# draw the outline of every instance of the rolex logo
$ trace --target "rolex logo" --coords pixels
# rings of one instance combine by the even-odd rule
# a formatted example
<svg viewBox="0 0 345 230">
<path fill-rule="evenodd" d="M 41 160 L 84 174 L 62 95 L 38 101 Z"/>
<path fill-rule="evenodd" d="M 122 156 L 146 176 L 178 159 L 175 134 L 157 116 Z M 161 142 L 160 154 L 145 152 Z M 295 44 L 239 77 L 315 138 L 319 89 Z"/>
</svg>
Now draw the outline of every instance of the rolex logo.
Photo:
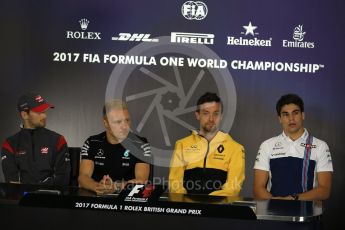
<svg viewBox="0 0 345 230">
<path fill-rule="evenodd" d="M 84 31 L 88 29 L 89 20 L 88 20 L 84 18 L 82 19 L 80 19 L 79 22 L 80 26 L 83 31 L 66 31 L 66 38 L 71 39 L 80 39 L 97 40 L 101 40 L 101 34 L 100 32 L 96 32 Z"/>
<path fill-rule="evenodd" d="M 86 30 L 88 26 L 89 22 L 88 20 L 84 18 L 84 19 L 79 20 L 80 25 L 82 30 Z"/>
</svg>

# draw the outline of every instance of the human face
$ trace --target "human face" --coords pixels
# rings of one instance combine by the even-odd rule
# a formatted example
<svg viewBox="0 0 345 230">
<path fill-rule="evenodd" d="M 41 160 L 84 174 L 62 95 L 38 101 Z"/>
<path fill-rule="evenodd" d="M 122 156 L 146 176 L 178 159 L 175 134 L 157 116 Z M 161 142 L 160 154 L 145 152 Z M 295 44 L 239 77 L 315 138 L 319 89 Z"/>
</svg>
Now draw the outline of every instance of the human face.
<svg viewBox="0 0 345 230">
<path fill-rule="evenodd" d="M 27 111 L 22 111 L 21 114 L 23 121 L 24 128 L 31 129 L 42 128 L 46 126 L 46 122 L 47 116 L 45 111 L 43 112 L 36 112 L 29 110 L 31 111 L 25 112 Z"/>
<path fill-rule="evenodd" d="M 104 124 L 106 129 L 108 140 L 110 143 L 115 144 L 122 142 L 128 135 L 130 127 L 130 120 L 128 110 L 118 109 L 111 109 L 107 114 L 107 116 L 104 120 Z"/>
<path fill-rule="evenodd" d="M 205 135 L 214 133 L 218 131 L 219 129 L 219 125 L 221 121 L 222 117 L 221 110 L 221 104 L 217 102 L 208 102 L 204 103 L 199 106 L 199 111 L 195 112 L 197 120 L 199 120 L 200 124 L 200 134 Z"/>
<path fill-rule="evenodd" d="M 295 104 L 287 104 L 282 107 L 279 118 L 279 122 L 281 123 L 284 133 L 288 136 L 294 140 L 298 138 L 303 134 L 304 130 L 303 123 L 305 116 L 304 117 L 304 112 L 301 112 L 300 107 Z"/>
</svg>

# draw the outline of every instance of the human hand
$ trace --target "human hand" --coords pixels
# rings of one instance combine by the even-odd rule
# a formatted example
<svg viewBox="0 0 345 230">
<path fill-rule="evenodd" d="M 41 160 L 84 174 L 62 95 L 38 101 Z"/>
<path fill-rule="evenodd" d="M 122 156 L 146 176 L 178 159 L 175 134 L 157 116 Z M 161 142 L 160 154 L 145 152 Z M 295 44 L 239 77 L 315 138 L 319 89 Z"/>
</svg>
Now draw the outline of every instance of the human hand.
<svg viewBox="0 0 345 230">
<path fill-rule="evenodd" d="M 114 185 L 113 181 L 109 175 L 104 175 L 103 177 L 96 187 L 96 193 L 99 195 L 104 195 L 109 194 L 114 192 Z"/>
</svg>

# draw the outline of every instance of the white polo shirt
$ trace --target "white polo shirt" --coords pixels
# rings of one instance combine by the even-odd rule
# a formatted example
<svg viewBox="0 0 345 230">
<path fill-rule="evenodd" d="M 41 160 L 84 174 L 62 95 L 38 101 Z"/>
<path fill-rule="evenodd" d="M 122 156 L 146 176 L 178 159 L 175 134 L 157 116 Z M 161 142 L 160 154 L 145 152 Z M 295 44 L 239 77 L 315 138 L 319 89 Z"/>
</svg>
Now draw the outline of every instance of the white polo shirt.
<svg viewBox="0 0 345 230">
<path fill-rule="evenodd" d="M 316 172 L 333 171 L 331 155 L 327 143 L 312 136 L 312 141 L 309 146 L 310 154 L 306 154 L 306 147 L 309 134 L 305 128 L 303 135 L 298 139 L 294 141 L 289 138 L 284 132 L 280 135 L 269 139 L 263 142 L 261 145 L 255 162 L 254 169 L 264 170 L 269 172 L 268 190 L 272 193 L 273 196 L 284 196 L 302 193 L 305 189 L 307 191 L 317 186 Z"/>
</svg>

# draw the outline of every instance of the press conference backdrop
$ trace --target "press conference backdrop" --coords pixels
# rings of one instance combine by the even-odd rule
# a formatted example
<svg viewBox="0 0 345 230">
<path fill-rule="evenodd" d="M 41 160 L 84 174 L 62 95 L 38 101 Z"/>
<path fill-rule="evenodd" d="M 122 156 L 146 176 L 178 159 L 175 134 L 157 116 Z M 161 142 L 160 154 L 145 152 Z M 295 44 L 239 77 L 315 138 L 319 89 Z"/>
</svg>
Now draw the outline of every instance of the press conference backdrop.
<svg viewBox="0 0 345 230">
<path fill-rule="evenodd" d="M 246 178 L 241 195 L 252 196 L 253 166 L 259 144 L 267 138 L 280 134 L 281 130 L 275 110 L 275 103 L 282 94 L 298 93 L 305 100 L 306 126 L 311 134 L 329 143 L 335 171 L 332 197 L 326 204 L 325 224 L 330 228 L 345 224 L 339 219 L 345 214 L 338 200 L 342 199 L 341 193 L 344 189 L 344 171 L 341 166 L 345 163 L 343 152 L 344 130 L 344 46 L 343 39 L 345 22 L 343 12 L 345 4 L 342 0 L 323 1 L 319 0 L 287 1 L 264 0 L 260 1 L 249 0 L 175 1 L 161 0 L 93 1 L 89 0 L 75 1 L 12 0 L 0 2 L 1 60 L 0 77 L 1 141 L 19 129 L 20 123 L 16 106 L 17 99 L 23 92 L 30 91 L 38 92 L 57 108 L 48 112 L 48 127 L 64 135 L 70 147 L 79 147 L 87 137 L 103 131 L 101 110 L 105 100 L 119 97 L 128 103 L 132 121 L 132 130 L 147 138 L 151 142 L 157 168 L 155 177 L 167 178 L 167 170 L 175 141 L 189 134 L 189 130 L 199 128 L 194 116 L 195 104 L 198 97 L 207 91 L 218 92 L 224 103 L 224 118 L 220 128 L 246 147 Z"/>
</svg>

